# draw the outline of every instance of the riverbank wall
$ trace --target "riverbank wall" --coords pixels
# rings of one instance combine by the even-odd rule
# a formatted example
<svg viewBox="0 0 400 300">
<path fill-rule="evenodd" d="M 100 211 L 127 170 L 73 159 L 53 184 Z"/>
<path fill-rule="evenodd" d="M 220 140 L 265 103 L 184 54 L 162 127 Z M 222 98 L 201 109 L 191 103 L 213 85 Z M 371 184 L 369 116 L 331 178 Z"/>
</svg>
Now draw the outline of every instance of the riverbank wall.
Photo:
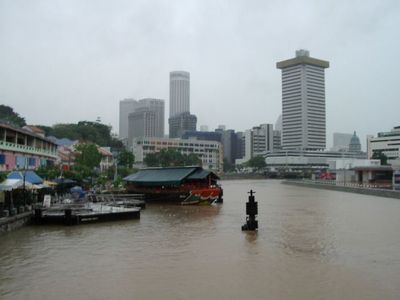
<svg viewBox="0 0 400 300">
<path fill-rule="evenodd" d="M 30 211 L 19 214 L 10 217 L 0 218 L 0 235 L 10 231 L 12 231 L 30 223 L 31 223 L 32 217 L 32 212 Z"/>
<path fill-rule="evenodd" d="M 383 197 L 400 199 L 400 193 L 399 191 L 380 189 L 357 187 L 339 186 L 330 184 L 316 183 L 311 181 L 291 180 L 282 181 L 282 184 L 292 185 L 306 187 L 322 189 L 339 191 L 346 192 L 361 194 L 376 196 Z"/>
<path fill-rule="evenodd" d="M 266 179 L 267 177 L 263 174 L 254 173 L 242 174 L 236 173 L 234 174 L 224 174 L 220 176 L 221 180 L 232 180 L 249 179 Z"/>
</svg>

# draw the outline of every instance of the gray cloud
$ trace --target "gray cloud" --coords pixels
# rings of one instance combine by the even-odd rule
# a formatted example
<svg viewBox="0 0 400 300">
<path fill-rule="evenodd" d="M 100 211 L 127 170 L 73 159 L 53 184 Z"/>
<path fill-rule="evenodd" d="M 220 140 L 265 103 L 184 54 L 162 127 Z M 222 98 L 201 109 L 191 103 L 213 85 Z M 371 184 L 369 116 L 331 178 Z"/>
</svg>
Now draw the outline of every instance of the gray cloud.
<svg viewBox="0 0 400 300">
<path fill-rule="evenodd" d="M 13 107 L 30 122 L 50 125 L 59 122 L 75 122 L 79 120 L 95 120 L 97 116 L 117 130 L 119 100 L 128 97 L 156 97 L 168 100 L 168 75 L 170 70 L 183 69 L 191 73 L 191 111 L 198 116 L 199 124 L 207 124 L 211 129 L 221 123 L 240 131 L 261 123 L 274 123 L 281 111 L 281 96 L 280 73 L 274 66 L 277 61 L 293 57 L 296 48 L 310 49 L 312 56 L 331 61 L 331 68 L 326 71 L 328 145 L 333 132 L 351 132 L 356 129 L 363 141 L 366 134 L 387 130 L 399 123 L 397 93 L 399 63 L 397 56 L 399 46 L 400 10 L 398 1 L 293 1 L 55 1 L 13 1 L 1 0 L 0 5 L 0 102 Z"/>
</svg>

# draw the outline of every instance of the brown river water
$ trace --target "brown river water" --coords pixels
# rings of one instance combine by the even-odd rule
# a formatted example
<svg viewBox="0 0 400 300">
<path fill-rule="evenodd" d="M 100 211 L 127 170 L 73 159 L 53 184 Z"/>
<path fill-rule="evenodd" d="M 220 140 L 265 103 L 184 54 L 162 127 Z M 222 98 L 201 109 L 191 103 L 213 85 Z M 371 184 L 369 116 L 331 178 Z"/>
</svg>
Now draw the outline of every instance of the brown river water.
<svg viewBox="0 0 400 300">
<path fill-rule="evenodd" d="M 224 204 L 212 206 L 187 206 L 149 205 L 142 213 L 140 220 L 84 225 L 71 227 L 55 226 L 28 226 L 7 234 L 0 236 L 0 299 L 234 299 L 400 299 L 400 200 L 283 185 L 279 181 L 257 180 L 222 181 L 224 192 Z M 241 227 L 245 221 L 245 203 L 250 189 L 255 190 L 259 208 L 259 231 L 255 233 L 242 232 Z"/>
</svg>

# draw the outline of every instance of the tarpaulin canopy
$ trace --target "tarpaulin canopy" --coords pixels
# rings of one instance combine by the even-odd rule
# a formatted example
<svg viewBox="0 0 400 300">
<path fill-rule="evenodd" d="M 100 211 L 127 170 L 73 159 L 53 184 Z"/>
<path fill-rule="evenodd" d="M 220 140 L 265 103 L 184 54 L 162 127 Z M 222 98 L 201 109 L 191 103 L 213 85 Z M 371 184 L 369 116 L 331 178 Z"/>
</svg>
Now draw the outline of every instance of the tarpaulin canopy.
<svg viewBox="0 0 400 300">
<path fill-rule="evenodd" d="M 0 184 L 0 191 L 10 191 L 16 189 L 21 189 L 24 187 L 24 183 L 23 180 L 19 179 L 7 179 Z M 28 182 L 25 182 L 25 188 L 28 189 L 33 189 L 34 187 L 35 186 Z"/>
<path fill-rule="evenodd" d="M 43 183 L 43 179 L 37 175 L 34 171 L 14 171 L 9 174 L 8 173 L 7 179 L 19 179 L 24 180 L 24 176 L 25 178 L 25 182 L 28 182 L 32 184 L 41 184 Z"/>
<path fill-rule="evenodd" d="M 83 191 L 82 187 L 78 186 L 75 186 L 70 189 L 71 194 L 78 198 L 83 198 L 85 196 L 85 192 Z"/>
<path fill-rule="evenodd" d="M 64 185 L 72 184 L 76 184 L 76 181 L 71 179 L 65 178 L 57 178 L 53 180 L 55 183 L 60 184 L 66 184 Z"/>
</svg>

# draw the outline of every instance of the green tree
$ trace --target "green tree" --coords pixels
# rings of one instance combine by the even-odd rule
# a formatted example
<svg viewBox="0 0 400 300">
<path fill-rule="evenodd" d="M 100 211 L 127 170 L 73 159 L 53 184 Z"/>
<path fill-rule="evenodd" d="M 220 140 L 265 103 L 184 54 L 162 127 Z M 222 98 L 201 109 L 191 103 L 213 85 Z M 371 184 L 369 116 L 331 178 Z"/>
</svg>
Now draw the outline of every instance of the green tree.
<svg viewBox="0 0 400 300">
<path fill-rule="evenodd" d="M 91 170 L 92 170 L 97 167 L 99 167 L 100 162 L 102 157 L 98 150 L 96 145 L 91 143 L 82 143 L 77 145 L 76 150 L 76 156 L 75 161 L 76 165 L 83 167 L 85 167 Z"/>
<path fill-rule="evenodd" d="M 47 135 L 52 135 L 58 138 L 68 138 L 72 140 L 78 140 L 84 142 L 91 142 L 101 146 L 108 146 L 119 149 L 123 148 L 122 142 L 118 140 L 116 136 L 111 133 L 111 127 L 97 122 L 81 121 L 76 124 L 56 124 L 51 127 L 43 126 L 38 124 L 37 126 L 45 131 Z"/>
<path fill-rule="evenodd" d="M 381 151 L 374 151 L 372 157 L 372 159 L 379 159 L 381 161 L 381 165 L 388 165 L 387 161 L 388 159 L 386 155 Z"/>
<path fill-rule="evenodd" d="M 0 172 L 0 183 L 7 179 L 7 174 L 8 176 L 7 172 Z"/>
<path fill-rule="evenodd" d="M 149 167 L 167 167 L 178 166 L 201 165 L 201 161 L 196 154 L 192 154 L 186 155 L 181 153 L 175 149 L 163 149 L 157 153 L 150 153 L 145 156 L 144 163 Z"/>
<path fill-rule="evenodd" d="M 18 114 L 19 113 L 14 112 L 13 108 L 10 107 L 5 105 L 0 105 L 0 119 L 4 120 L 8 122 L 17 127 L 22 127 L 26 125 L 25 119 Z"/>
<path fill-rule="evenodd" d="M 188 154 L 190 155 L 184 155 L 184 165 L 189 166 L 201 166 L 202 164 L 202 163 L 201 159 L 198 157 L 199 156 L 193 153 Z"/>
<path fill-rule="evenodd" d="M 144 159 L 144 163 L 145 163 L 147 167 L 156 167 L 161 166 L 158 155 L 157 153 L 148 153 Z"/>
<path fill-rule="evenodd" d="M 61 174 L 61 172 L 59 168 L 52 166 L 40 166 L 35 172 L 41 177 L 47 179 L 54 179 L 60 176 Z"/>
<path fill-rule="evenodd" d="M 123 166 L 127 168 L 132 168 L 135 158 L 132 152 L 128 151 L 125 149 L 124 149 L 119 153 L 118 158 L 118 166 Z"/>
<path fill-rule="evenodd" d="M 261 156 L 256 156 L 252 158 L 246 163 L 248 167 L 255 169 L 260 170 L 266 167 L 266 165 L 265 158 Z"/>
</svg>

